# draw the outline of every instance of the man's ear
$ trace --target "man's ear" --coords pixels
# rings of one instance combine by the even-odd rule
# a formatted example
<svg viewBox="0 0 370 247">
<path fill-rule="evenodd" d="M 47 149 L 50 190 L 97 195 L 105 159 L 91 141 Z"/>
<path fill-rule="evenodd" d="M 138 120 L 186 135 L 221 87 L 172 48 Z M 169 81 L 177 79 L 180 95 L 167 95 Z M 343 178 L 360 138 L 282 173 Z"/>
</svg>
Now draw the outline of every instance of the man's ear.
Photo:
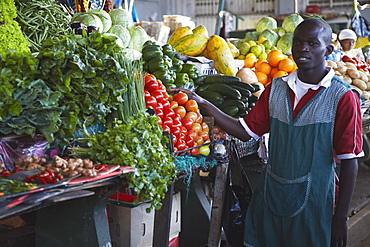
<svg viewBox="0 0 370 247">
<path fill-rule="evenodd" d="M 333 51 L 334 50 L 334 46 L 331 44 L 327 46 L 326 49 L 326 55 L 325 53 L 326 56 L 330 55 Z"/>
</svg>

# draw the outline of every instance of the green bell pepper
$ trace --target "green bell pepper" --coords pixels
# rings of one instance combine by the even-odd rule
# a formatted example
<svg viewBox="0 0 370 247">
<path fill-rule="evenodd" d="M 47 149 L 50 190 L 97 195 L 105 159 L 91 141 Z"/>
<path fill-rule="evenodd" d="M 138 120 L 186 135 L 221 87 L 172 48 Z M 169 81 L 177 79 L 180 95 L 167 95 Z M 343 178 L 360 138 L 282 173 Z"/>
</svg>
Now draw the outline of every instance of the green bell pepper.
<svg viewBox="0 0 370 247">
<path fill-rule="evenodd" d="M 142 49 L 142 56 L 144 60 L 148 62 L 149 61 L 154 58 L 163 57 L 163 53 L 162 48 L 158 45 L 148 45 Z"/>
<path fill-rule="evenodd" d="M 162 46 L 163 54 L 169 56 L 171 58 L 173 58 L 176 53 L 175 49 L 169 44 L 166 44 Z"/>
<path fill-rule="evenodd" d="M 172 70 L 174 70 L 176 72 L 181 72 L 183 66 L 183 62 L 182 61 L 178 59 L 173 57 L 172 60 Z"/>
<path fill-rule="evenodd" d="M 158 71 L 153 72 L 153 74 L 157 79 L 161 80 L 163 84 L 169 84 L 174 83 L 175 79 L 175 74 L 172 74 L 171 71 L 167 70 L 156 70 Z"/>
<path fill-rule="evenodd" d="M 195 65 L 194 64 L 190 64 L 187 63 L 183 64 L 183 67 L 181 71 L 182 72 L 186 73 L 191 72 L 197 72 L 197 69 Z"/>
<path fill-rule="evenodd" d="M 153 73 L 160 70 L 167 70 L 167 65 L 166 67 L 165 62 L 163 58 L 164 57 L 155 57 L 157 58 L 152 58 L 148 63 L 148 71 L 151 73 Z"/>
<path fill-rule="evenodd" d="M 174 83 L 179 86 L 183 86 L 184 85 L 188 82 L 189 82 L 189 77 L 187 73 L 176 73 L 176 79 Z"/>
</svg>

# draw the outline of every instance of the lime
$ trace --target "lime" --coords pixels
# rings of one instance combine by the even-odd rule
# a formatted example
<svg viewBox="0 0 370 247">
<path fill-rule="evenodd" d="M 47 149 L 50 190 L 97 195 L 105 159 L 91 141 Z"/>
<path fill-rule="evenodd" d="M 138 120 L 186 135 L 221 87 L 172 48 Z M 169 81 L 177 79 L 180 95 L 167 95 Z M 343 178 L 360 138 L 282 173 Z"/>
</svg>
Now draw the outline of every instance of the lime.
<svg viewBox="0 0 370 247">
<path fill-rule="evenodd" d="M 265 60 L 267 59 L 267 53 L 265 52 L 261 52 L 261 53 L 258 57 L 258 59 Z"/>
<path fill-rule="evenodd" d="M 262 44 L 264 45 L 264 47 L 268 49 L 272 47 L 271 42 L 270 41 L 266 39 Z"/>
</svg>

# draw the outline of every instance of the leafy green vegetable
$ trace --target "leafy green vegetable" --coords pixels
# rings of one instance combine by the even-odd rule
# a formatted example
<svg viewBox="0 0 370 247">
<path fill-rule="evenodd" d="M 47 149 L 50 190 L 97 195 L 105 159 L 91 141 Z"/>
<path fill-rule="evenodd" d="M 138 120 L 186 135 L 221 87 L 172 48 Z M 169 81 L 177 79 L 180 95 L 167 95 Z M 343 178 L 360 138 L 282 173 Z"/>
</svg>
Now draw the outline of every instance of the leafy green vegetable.
<svg viewBox="0 0 370 247">
<path fill-rule="evenodd" d="M 298 24 L 304 20 L 302 16 L 301 15 L 297 13 L 294 13 L 289 15 L 285 18 L 284 19 L 282 23 L 282 28 L 287 32 L 293 33 L 295 29 L 298 25 Z"/>
<path fill-rule="evenodd" d="M 126 28 L 134 25 L 133 22 L 132 16 L 127 10 L 118 8 L 116 8 L 109 11 L 109 15 L 110 15 L 112 21 L 112 25 L 121 25 Z"/>
<path fill-rule="evenodd" d="M 293 38 L 293 33 L 286 32 L 281 38 L 280 38 L 276 45 L 277 47 L 281 49 L 283 53 L 287 55 L 291 55 L 291 50 Z"/>
<path fill-rule="evenodd" d="M 277 28 L 277 22 L 274 18 L 266 16 L 266 17 L 261 18 L 257 23 L 256 26 L 256 31 L 260 33 L 267 29 L 273 30 L 273 29 Z"/>
<path fill-rule="evenodd" d="M 151 208 L 160 209 L 162 200 L 165 196 L 168 186 L 176 179 L 177 170 L 166 144 L 168 143 L 168 138 L 163 136 L 161 127 L 158 123 L 158 117 L 149 115 L 146 111 L 142 111 L 127 119 L 127 121 L 117 121 L 112 127 L 107 129 L 105 132 L 92 135 L 86 131 L 86 137 L 78 139 L 79 142 L 86 144 L 88 148 L 80 147 L 76 147 L 72 149 L 72 154 L 78 157 L 88 157 L 92 160 L 103 163 L 118 164 L 137 168 L 134 173 L 125 174 L 128 180 L 128 186 L 134 190 L 135 194 L 141 197 L 144 201 L 151 200 Z"/>
<path fill-rule="evenodd" d="M 85 124 L 96 125 L 98 122 L 105 123 L 105 117 L 115 109 L 123 102 L 122 94 L 127 90 L 128 79 L 128 75 L 132 71 L 127 71 L 114 57 L 123 56 L 121 48 L 117 45 L 114 38 L 105 36 L 98 32 L 94 32 L 90 36 L 72 35 L 63 37 L 59 39 L 49 39 L 44 42 L 43 46 L 38 55 L 38 67 L 39 71 L 38 78 L 45 80 L 50 88 L 54 91 L 58 91 L 62 93 L 59 104 L 65 107 L 61 115 L 61 125 L 56 137 L 60 142 L 67 143 L 73 139 L 73 134 L 76 128 L 81 128 Z"/>
</svg>

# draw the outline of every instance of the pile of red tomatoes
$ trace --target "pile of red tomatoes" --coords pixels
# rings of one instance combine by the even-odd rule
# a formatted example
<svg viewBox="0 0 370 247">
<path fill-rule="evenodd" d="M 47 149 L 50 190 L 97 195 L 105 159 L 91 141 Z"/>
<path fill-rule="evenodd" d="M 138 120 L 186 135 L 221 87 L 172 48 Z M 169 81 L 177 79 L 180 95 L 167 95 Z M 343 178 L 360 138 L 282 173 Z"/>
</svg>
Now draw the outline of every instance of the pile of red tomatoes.
<svg viewBox="0 0 370 247">
<path fill-rule="evenodd" d="M 154 75 L 147 73 L 144 76 L 144 88 L 146 107 L 154 110 L 158 118 L 158 123 L 162 126 L 163 130 L 172 134 L 175 155 L 181 153 L 180 151 L 185 150 L 193 155 L 201 154 L 206 155 L 210 154 L 210 149 L 209 145 L 199 146 L 203 144 L 210 142 L 209 127 L 207 123 L 203 121 L 203 117 L 198 108 L 197 102 L 191 99 L 189 99 L 187 94 L 180 92 L 172 96 L 168 94 L 165 87 L 160 80 L 156 79 Z"/>
</svg>

